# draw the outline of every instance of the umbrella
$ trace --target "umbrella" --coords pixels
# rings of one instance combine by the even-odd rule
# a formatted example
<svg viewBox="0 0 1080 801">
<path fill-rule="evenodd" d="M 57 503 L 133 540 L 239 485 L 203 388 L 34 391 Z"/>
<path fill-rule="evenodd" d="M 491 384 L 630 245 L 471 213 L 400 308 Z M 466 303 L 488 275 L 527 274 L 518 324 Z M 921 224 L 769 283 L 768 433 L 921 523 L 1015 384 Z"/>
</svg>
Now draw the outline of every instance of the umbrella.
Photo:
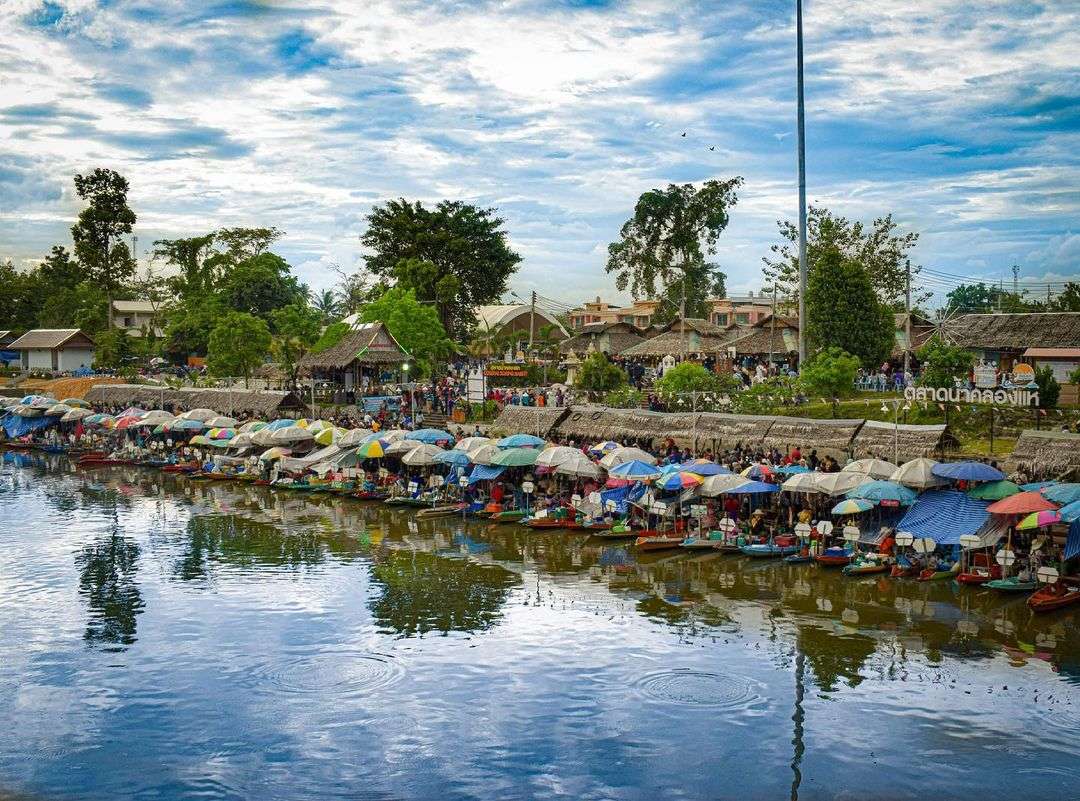
<svg viewBox="0 0 1080 801">
<path fill-rule="evenodd" d="M 773 475 L 774 470 L 771 466 L 759 463 L 755 463 L 741 471 L 741 476 L 757 479 L 765 478 Z"/>
<path fill-rule="evenodd" d="M 141 418 L 139 416 L 131 415 L 120 417 L 115 420 L 115 427 L 119 430 L 123 430 L 136 425 L 140 422 Z"/>
<path fill-rule="evenodd" d="M 884 460 L 871 458 L 867 458 L 853 461 L 843 467 L 841 472 L 853 472 L 865 474 L 874 478 L 887 479 L 895 473 L 899 466 Z"/>
<path fill-rule="evenodd" d="M 215 428 L 208 431 L 206 435 L 209 440 L 230 440 L 237 435 L 234 428 Z"/>
<path fill-rule="evenodd" d="M 249 447 L 252 445 L 252 433 L 238 433 L 230 440 L 228 440 L 228 446 L 232 448 L 239 449 Z"/>
<path fill-rule="evenodd" d="M 426 443 L 421 443 L 406 453 L 402 459 L 403 464 L 411 466 L 428 466 L 436 463 L 436 457 L 445 451 L 434 444 Z"/>
<path fill-rule="evenodd" d="M 750 480 L 728 491 L 732 494 L 755 494 L 779 492 L 781 487 L 770 483 Z"/>
<path fill-rule="evenodd" d="M 931 472 L 938 477 L 953 480 L 978 481 L 994 481 L 1004 479 L 1004 473 L 989 465 L 974 461 L 963 461 L 951 463 L 938 463 L 931 468 Z"/>
<path fill-rule="evenodd" d="M 827 495 L 834 496 L 842 495 L 862 484 L 869 483 L 872 479 L 864 473 L 843 472 L 819 474 L 815 483 L 818 491 Z"/>
<path fill-rule="evenodd" d="M 650 463 L 638 460 L 631 460 L 620 463 L 613 467 L 609 468 L 609 476 L 616 478 L 639 480 L 648 480 L 660 477 L 660 470 Z"/>
<path fill-rule="evenodd" d="M 405 439 L 418 441 L 427 444 L 433 444 L 441 442 L 450 443 L 454 441 L 454 437 L 446 431 L 432 428 L 425 428 L 409 432 L 405 435 Z"/>
<path fill-rule="evenodd" d="M 1048 487 L 1040 491 L 1046 498 L 1059 504 L 1068 505 L 1080 500 L 1080 483 L 1063 483 Z"/>
<path fill-rule="evenodd" d="M 194 436 L 189 440 L 188 444 L 191 445 L 207 446 L 211 444 L 210 440 L 205 436 L 200 434 Z"/>
<path fill-rule="evenodd" d="M 541 451 L 536 460 L 535 464 L 539 466 L 552 468 L 557 467 L 565 462 L 574 460 L 579 457 L 586 458 L 580 450 L 566 446 L 555 446 Z"/>
<path fill-rule="evenodd" d="M 394 429 L 392 430 L 379 432 L 379 438 L 384 440 L 389 443 L 394 443 L 404 438 L 409 432 L 402 429 Z"/>
<path fill-rule="evenodd" d="M 374 439 L 360 445 L 356 451 L 359 457 L 363 459 L 372 458 L 380 458 L 386 455 L 382 441 Z"/>
<path fill-rule="evenodd" d="M 795 464 L 789 464 L 776 468 L 775 472 L 780 474 L 790 476 L 810 472 L 810 468 L 803 465 Z"/>
<path fill-rule="evenodd" d="M 674 472 L 658 480 L 655 485 L 660 488 L 671 491 L 684 489 L 702 484 L 704 480 L 702 477 L 692 473 L 684 472 Z"/>
<path fill-rule="evenodd" d="M 45 416 L 61 416 L 72 410 L 72 407 L 63 403 L 58 403 L 49 407 L 45 412 Z"/>
<path fill-rule="evenodd" d="M 423 443 L 413 440 L 407 440 L 399 439 L 384 446 L 384 451 L 387 456 L 402 456 Z"/>
<path fill-rule="evenodd" d="M 492 456 L 490 464 L 496 466 L 512 467 L 534 465 L 540 452 L 536 448 L 528 447 L 512 447 L 501 450 Z"/>
<path fill-rule="evenodd" d="M 877 503 L 883 502 L 906 506 L 912 505 L 916 498 L 916 492 L 895 482 L 886 480 L 876 480 L 862 484 L 847 492 L 847 498 L 861 499 Z"/>
<path fill-rule="evenodd" d="M 684 466 L 685 471 L 704 477 L 726 474 L 731 474 L 731 471 L 724 467 L 708 460 L 701 459 L 685 465 Z"/>
<path fill-rule="evenodd" d="M 268 427 L 265 427 L 251 434 L 251 443 L 258 446 L 267 447 L 272 446 L 274 442 L 273 436 L 275 432 Z"/>
<path fill-rule="evenodd" d="M 297 424 L 297 421 L 283 418 L 281 419 L 277 419 L 267 424 L 265 427 L 271 431 L 275 431 L 284 428 L 291 427 Z"/>
<path fill-rule="evenodd" d="M 527 434 L 516 434 L 500 439 L 497 443 L 498 447 L 503 448 L 532 447 L 541 447 L 546 444 L 546 441 L 538 437 Z"/>
<path fill-rule="evenodd" d="M 268 425 L 265 421 L 253 420 L 245 423 L 238 428 L 238 433 L 255 433 Z"/>
<path fill-rule="evenodd" d="M 1034 512 L 1026 516 L 1016 527 L 1019 530 L 1025 530 L 1039 528 L 1049 526 L 1062 521 L 1062 516 L 1059 510 L 1042 510 L 1044 511 Z"/>
<path fill-rule="evenodd" d="M 600 461 L 600 465 L 609 470 L 614 467 L 625 462 L 636 461 L 642 462 L 650 465 L 654 465 L 658 462 L 654 456 L 638 448 L 632 447 L 620 447 L 605 455 Z"/>
<path fill-rule="evenodd" d="M 317 432 L 314 437 L 315 442 L 322 446 L 327 446 L 333 444 L 339 444 L 342 436 L 342 429 L 331 427 Z"/>
<path fill-rule="evenodd" d="M 358 428 L 360 429 L 352 429 L 344 432 L 336 444 L 343 448 L 360 446 L 374 433 L 369 429 Z"/>
<path fill-rule="evenodd" d="M 218 415 L 206 421 L 207 426 L 214 428 L 234 428 L 240 422 L 236 419 L 231 417 Z"/>
<path fill-rule="evenodd" d="M 492 443 L 480 446 L 467 452 L 471 462 L 478 465 L 490 465 L 492 459 L 499 451 L 496 445 Z"/>
<path fill-rule="evenodd" d="M 678 463 L 670 463 L 658 467 L 661 476 L 667 476 L 671 474 L 679 472 L 683 470 L 683 466 Z"/>
<path fill-rule="evenodd" d="M 818 492 L 817 479 L 823 474 L 816 472 L 808 472 L 806 473 L 799 473 L 787 479 L 782 483 L 781 487 L 784 491 L 797 492 Z"/>
<path fill-rule="evenodd" d="M 290 426 L 273 431 L 271 435 L 271 440 L 276 444 L 287 444 L 298 443 L 312 440 L 315 436 L 311 431 L 297 426 Z"/>
<path fill-rule="evenodd" d="M 998 501 L 987 507 L 987 511 L 996 514 L 1023 514 L 1048 510 L 1056 510 L 1057 506 L 1039 493 L 1034 491 L 1018 493 Z"/>
<path fill-rule="evenodd" d="M 1021 488 L 1014 483 L 1005 479 L 978 485 L 968 490 L 968 495 L 973 498 L 990 501 L 996 501 L 1021 492 Z"/>
<path fill-rule="evenodd" d="M 723 474 L 706 478 L 700 489 L 700 495 L 707 497 L 714 497 L 723 494 L 736 492 L 738 488 L 754 482 L 742 476 L 731 474 Z"/>
<path fill-rule="evenodd" d="M 1080 501 L 1076 501 L 1062 507 L 1059 512 L 1062 522 L 1071 523 L 1080 518 Z"/>
<path fill-rule="evenodd" d="M 61 422 L 72 422 L 88 418 L 94 414 L 91 409 L 80 407 L 76 407 L 65 413 L 61 418 Z"/>
<path fill-rule="evenodd" d="M 97 425 L 104 426 L 107 422 L 111 422 L 113 419 L 110 415 L 102 413 L 97 413 L 87 417 L 84 421 L 87 425 Z"/>
<path fill-rule="evenodd" d="M 933 474 L 933 467 L 939 463 L 927 458 L 918 458 L 902 464 L 888 479 L 916 490 L 922 490 L 945 485 L 948 481 Z"/>
<path fill-rule="evenodd" d="M 1041 490 L 1047 487 L 1057 485 L 1059 482 L 1052 480 L 1040 481 L 1021 485 L 1020 489 L 1024 491 L 1036 491 Z"/>
<path fill-rule="evenodd" d="M 73 398 L 66 398 L 61 400 L 61 402 L 71 407 L 90 408 L 90 403 L 81 398 L 71 397 Z"/>
<path fill-rule="evenodd" d="M 566 475 L 581 478 L 589 478 L 598 479 L 602 473 L 601 468 L 582 453 L 578 452 L 575 458 L 561 462 L 555 469 L 555 473 L 561 475 Z"/>
<path fill-rule="evenodd" d="M 273 447 L 261 454 L 259 458 L 263 461 L 270 461 L 289 456 L 291 452 L 290 449 L 283 447 Z"/>
<path fill-rule="evenodd" d="M 164 410 L 156 409 L 145 412 L 142 416 L 139 424 L 142 426 L 154 426 L 170 422 L 175 419 L 174 415 Z"/>
<path fill-rule="evenodd" d="M 614 450 L 620 447 L 619 443 L 610 440 L 597 443 L 589 447 L 588 450 L 590 453 L 605 454 Z"/>
<path fill-rule="evenodd" d="M 484 445 L 495 444 L 491 438 L 479 436 L 473 436 L 471 437 L 466 437 L 459 441 L 453 446 L 455 450 L 459 450 L 469 452 Z"/>
<path fill-rule="evenodd" d="M 435 456 L 434 461 L 437 464 L 444 464 L 462 467 L 468 465 L 471 461 L 468 455 L 464 450 L 442 450 Z"/>
<path fill-rule="evenodd" d="M 167 430 L 172 431 L 202 431 L 205 427 L 203 421 L 184 418 L 180 418 L 167 423 Z"/>
<path fill-rule="evenodd" d="M 188 411 L 180 415 L 182 419 L 205 422 L 218 416 L 218 413 L 213 410 L 204 408 L 197 408 Z"/>
<path fill-rule="evenodd" d="M 858 514 L 869 510 L 874 507 L 874 503 L 870 500 L 855 498 L 846 498 L 835 505 L 831 510 L 831 514 L 837 515 L 854 514 Z"/>
<path fill-rule="evenodd" d="M 333 427 L 333 424 L 326 420 L 318 419 L 319 420 L 305 421 L 306 425 L 300 425 L 304 428 L 313 433 L 313 434 Z"/>
</svg>

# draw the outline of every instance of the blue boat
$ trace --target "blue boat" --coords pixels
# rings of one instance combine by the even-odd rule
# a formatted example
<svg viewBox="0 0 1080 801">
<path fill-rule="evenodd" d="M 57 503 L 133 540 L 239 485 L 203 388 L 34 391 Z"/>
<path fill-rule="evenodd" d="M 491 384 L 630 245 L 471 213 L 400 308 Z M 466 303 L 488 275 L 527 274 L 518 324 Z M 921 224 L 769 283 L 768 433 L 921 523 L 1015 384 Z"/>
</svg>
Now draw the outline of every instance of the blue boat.
<svg viewBox="0 0 1080 801">
<path fill-rule="evenodd" d="M 790 555 L 797 553 L 800 548 L 798 544 L 787 545 L 781 546 L 770 543 L 758 543 L 740 546 L 740 551 L 747 556 L 758 558 L 772 558 Z"/>
</svg>

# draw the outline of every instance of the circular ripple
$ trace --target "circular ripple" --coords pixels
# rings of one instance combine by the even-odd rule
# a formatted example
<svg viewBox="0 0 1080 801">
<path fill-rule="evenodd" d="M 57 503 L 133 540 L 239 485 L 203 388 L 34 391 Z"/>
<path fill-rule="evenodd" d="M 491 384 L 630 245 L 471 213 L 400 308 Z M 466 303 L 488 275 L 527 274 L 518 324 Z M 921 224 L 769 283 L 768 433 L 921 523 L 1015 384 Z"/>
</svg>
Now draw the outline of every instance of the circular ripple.
<svg viewBox="0 0 1080 801">
<path fill-rule="evenodd" d="M 757 693 L 753 682 L 740 676 L 687 669 L 655 672 L 644 676 L 634 684 L 641 693 L 655 700 L 677 705 L 722 708 L 730 710 L 745 710 L 762 702 L 761 696 Z"/>
<path fill-rule="evenodd" d="M 344 696 L 366 693 L 392 685 L 403 677 L 403 668 L 390 657 L 382 654 L 366 652 L 323 652 L 284 660 L 257 667 L 247 675 L 258 689 L 278 691 L 295 694 L 318 694 L 325 693 Z"/>
</svg>

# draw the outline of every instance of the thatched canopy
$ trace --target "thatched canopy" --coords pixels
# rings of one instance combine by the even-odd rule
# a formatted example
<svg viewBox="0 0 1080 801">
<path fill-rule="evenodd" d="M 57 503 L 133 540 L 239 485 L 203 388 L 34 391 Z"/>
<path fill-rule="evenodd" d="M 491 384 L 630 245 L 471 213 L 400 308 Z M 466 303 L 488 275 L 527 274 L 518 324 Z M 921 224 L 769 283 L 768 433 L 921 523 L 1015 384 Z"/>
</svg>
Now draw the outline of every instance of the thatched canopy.
<svg viewBox="0 0 1080 801">
<path fill-rule="evenodd" d="M 796 353 L 798 349 L 798 328 L 790 325 L 785 321 L 778 318 L 774 329 L 771 323 L 758 324 L 752 328 L 750 332 L 730 342 L 729 346 L 735 348 L 737 354 L 747 355 L 778 354 Z"/>
<path fill-rule="evenodd" d="M 381 322 L 363 324 L 358 328 L 348 333 L 335 345 L 319 353 L 308 353 L 299 361 L 299 367 L 310 374 L 338 370 L 343 370 L 360 365 L 398 365 L 408 360 L 408 354 Z"/>
<path fill-rule="evenodd" d="M 762 440 L 763 447 L 786 451 L 797 445 L 805 454 L 814 449 L 820 453 L 841 456 L 847 455 L 850 450 L 852 441 L 864 422 L 862 419 L 812 419 L 785 417 L 775 417 L 772 424 Z"/>
<path fill-rule="evenodd" d="M 557 425 L 554 432 L 560 436 L 580 442 L 594 442 L 604 440 L 612 440 L 625 444 L 643 443 L 647 444 L 671 438 L 681 445 L 693 443 L 696 414 L 690 413 L 668 413 L 654 412 L 638 409 L 619 409 L 602 406 L 573 406 Z"/>
<path fill-rule="evenodd" d="M 506 405 L 498 416 L 489 427 L 489 431 L 493 434 L 497 433 L 505 436 L 517 433 L 525 433 L 544 438 L 548 437 L 557 424 L 570 410 L 566 407 L 542 407 L 510 405 Z"/>
<path fill-rule="evenodd" d="M 923 457 L 931 457 L 942 452 L 945 448 L 955 444 L 955 439 L 945 425 L 895 425 L 884 422 L 867 420 L 859 430 L 851 444 L 853 458 L 858 459 L 875 457 L 900 463 Z"/>
<path fill-rule="evenodd" d="M 265 418 L 280 416 L 287 411 L 302 408 L 303 404 L 295 394 L 281 391 L 210 388 L 189 388 L 171 389 L 147 385 L 114 384 L 93 386 L 86 394 L 86 400 L 96 406 L 138 406 L 144 408 L 161 408 L 165 407 L 181 410 L 197 408 L 209 408 L 225 414 L 249 414 Z"/>
<path fill-rule="evenodd" d="M 657 335 L 623 351 L 622 356 L 630 357 L 661 358 L 668 355 L 674 356 L 685 353 L 719 354 L 726 351 L 727 347 L 736 336 L 745 335 L 745 327 L 736 326 L 722 327 L 702 319 L 688 318 L 684 320 L 674 320 L 666 326 Z"/>
<path fill-rule="evenodd" d="M 738 444 L 756 446 L 761 444 L 776 418 L 769 416 L 745 415 L 717 413 L 700 413 L 697 419 L 697 436 L 699 444 L 712 442 L 724 447 L 732 447 Z"/>
<path fill-rule="evenodd" d="M 944 328 L 946 336 L 952 344 L 971 349 L 994 350 L 1024 350 L 1030 347 L 1063 348 L 1075 347 L 1080 340 L 1080 313 L 1072 312 L 1054 313 L 978 314 L 961 315 L 946 323 Z"/>
<path fill-rule="evenodd" d="M 1042 480 L 1080 477 L 1080 434 L 1057 431 L 1045 431 L 1028 429 L 1022 431 L 1009 460 L 1012 466 L 1034 480 Z"/>
<path fill-rule="evenodd" d="M 613 355 L 619 355 L 628 349 L 644 341 L 645 337 L 641 331 L 628 323 L 616 322 L 614 323 L 597 323 L 584 326 L 573 336 L 559 343 L 559 352 L 564 355 L 572 352 L 576 354 L 585 354 L 589 352 L 603 352 Z"/>
</svg>

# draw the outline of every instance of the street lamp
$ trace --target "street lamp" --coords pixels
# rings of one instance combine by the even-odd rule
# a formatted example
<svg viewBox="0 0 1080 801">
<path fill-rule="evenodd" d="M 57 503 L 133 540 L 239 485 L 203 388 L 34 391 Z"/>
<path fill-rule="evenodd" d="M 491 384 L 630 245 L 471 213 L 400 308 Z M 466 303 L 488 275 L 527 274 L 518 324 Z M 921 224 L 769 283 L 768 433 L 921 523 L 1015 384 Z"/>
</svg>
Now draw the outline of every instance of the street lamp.
<svg viewBox="0 0 1080 801">
<path fill-rule="evenodd" d="M 415 393 L 413 384 L 409 381 L 408 386 L 410 394 L 410 419 L 414 429 L 416 424 L 415 413 Z M 401 369 L 407 379 L 410 368 L 409 362 L 405 362 Z"/>
</svg>

